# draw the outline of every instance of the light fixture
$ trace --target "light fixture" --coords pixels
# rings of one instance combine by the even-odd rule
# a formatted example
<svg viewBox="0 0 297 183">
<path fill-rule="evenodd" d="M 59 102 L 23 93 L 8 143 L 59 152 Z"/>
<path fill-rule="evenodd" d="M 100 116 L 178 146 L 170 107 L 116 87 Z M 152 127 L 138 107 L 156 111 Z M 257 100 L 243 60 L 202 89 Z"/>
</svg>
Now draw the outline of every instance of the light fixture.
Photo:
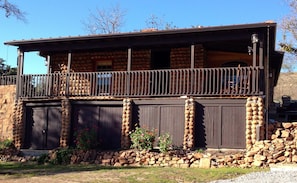
<svg viewBox="0 0 297 183">
<path fill-rule="evenodd" d="M 251 55 L 253 50 L 251 46 L 248 46 L 248 55 Z"/>
<path fill-rule="evenodd" d="M 252 43 L 257 43 L 259 41 L 258 36 L 258 34 L 253 34 L 252 33 L 251 38 Z"/>
</svg>

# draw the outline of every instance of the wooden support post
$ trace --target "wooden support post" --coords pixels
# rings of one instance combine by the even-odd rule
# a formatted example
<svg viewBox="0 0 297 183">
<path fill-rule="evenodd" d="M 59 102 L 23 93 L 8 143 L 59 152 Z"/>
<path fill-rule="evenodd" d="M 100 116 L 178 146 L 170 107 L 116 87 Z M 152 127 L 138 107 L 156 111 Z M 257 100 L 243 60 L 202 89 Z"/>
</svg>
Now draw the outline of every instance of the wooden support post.
<svg viewBox="0 0 297 183">
<path fill-rule="evenodd" d="M 71 66 L 70 68 L 71 64 L 71 59 L 72 55 L 71 51 L 69 51 L 68 56 L 67 70 L 66 81 L 66 85 L 65 92 L 66 96 L 69 96 L 70 79 L 70 70 Z"/>
<path fill-rule="evenodd" d="M 192 70 L 195 66 L 195 45 L 191 45 L 191 68 Z"/>
<path fill-rule="evenodd" d="M 130 48 L 128 48 L 128 52 L 127 65 L 127 71 L 131 71 L 132 56 L 132 49 Z"/>
<path fill-rule="evenodd" d="M 131 71 L 132 55 L 132 49 L 130 48 L 128 48 L 127 63 L 127 71 Z M 128 72 L 126 80 L 126 95 L 129 95 L 130 93 L 130 73 Z"/>
<path fill-rule="evenodd" d="M 263 61 L 263 54 L 264 56 L 263 51 L 263 43 L 261 40 L 259 48 L 259 64 L 260 68 L 263 68 L 263 64 L 264 66 Z"/>
<path fill-rule="evenodd" d="M 18 50 L 17 65 L 17 73 L 16 88 L 16 99 L 17 101 L 21 94 L 21 88 L 22 86 L 21 81 L 21 77 L 23 74 L 24 57 L 24 53 L 19 47 Z"/>
<path fill-rule="evenodd" d="M 47 71 L 48 75 L 51 71 L 50 68 L 51 70 L 50 66 L 51 62 L 50 64 L 51 59 L 50 61 L 51 58 L 50 55 L 47 55 L 47 60 L 46 58 L 47 62 Z"/>
</svg>

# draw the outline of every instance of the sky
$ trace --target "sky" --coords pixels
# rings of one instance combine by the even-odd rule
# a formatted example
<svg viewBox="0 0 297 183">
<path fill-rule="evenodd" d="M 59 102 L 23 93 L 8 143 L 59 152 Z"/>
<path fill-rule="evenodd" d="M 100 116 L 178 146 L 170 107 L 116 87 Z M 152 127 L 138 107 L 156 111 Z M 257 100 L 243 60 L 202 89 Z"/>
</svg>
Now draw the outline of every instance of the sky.
<svg viewBox="0 0 297 183">
<path fill-rule="evenodd" d="M 26 12 L 26 16 L 27 22 L 23 22 L 13 17 L 5 18 L 5 11 L 0 11 L 0 58 L 4 59 L 8 65 L 15 67 L 17 58 L 17 47 L 4 45 L 4 42 L 15 40 L 26 40 L 44 38 L 53 38 L 69 36 L 80 36 L 89 34 L 82 23 L 88 20 L 90 13 L 95 13 L 97 9 L 109 9 L 113 6 L 117 5 L 126 12 L 124 19 L 124 24 L 121 29 L 121 32 L 129 32 L 146 28 L 146 22 L 150 16 L 155 15 L 164 21 L 181 28 L 190 28 L 193 26 L 216 26 L 264 22 L 270 20 L 279 23 L 284 16 L 288 15 L 290 10 L 284 0 L 148 0 L 52 0 L 10 0 L 9 2 L 16 4 L 22 11 Z M 35 52 L 25 52 L 25 74 L 41 74 L 46 73 L 45 59 L 41 57 Z M 281 32 L 277 31 L 277 39 L 281 39 Z"/>
</svg>

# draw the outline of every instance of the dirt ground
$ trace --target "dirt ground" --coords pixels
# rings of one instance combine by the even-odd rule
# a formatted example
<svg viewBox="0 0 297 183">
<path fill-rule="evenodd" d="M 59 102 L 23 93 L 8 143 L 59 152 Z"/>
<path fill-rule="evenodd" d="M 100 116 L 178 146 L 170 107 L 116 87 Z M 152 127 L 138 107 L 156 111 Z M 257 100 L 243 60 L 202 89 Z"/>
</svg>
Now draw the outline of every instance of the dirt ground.
<svg viewBox="0 0 297 183">
<path fill-rule="evenodd" d="M 128 173 L 130 174 L 124 173 L 116 174 L 116 176 L 112 170 L 108 171 L 110 172 L 89 171 L 84 172 L 58 173 L 60 174 L 46 175 L 32 176 L 28 175 L 28 177 L 24 178 L 10 177 L 6 175 L 0 175 L 0 182 L 3 183 L 84 183 L 88 182 L 113 183 L 123 182 L 121 178 L 129 176 L 134 173 Z"/>
</svg>

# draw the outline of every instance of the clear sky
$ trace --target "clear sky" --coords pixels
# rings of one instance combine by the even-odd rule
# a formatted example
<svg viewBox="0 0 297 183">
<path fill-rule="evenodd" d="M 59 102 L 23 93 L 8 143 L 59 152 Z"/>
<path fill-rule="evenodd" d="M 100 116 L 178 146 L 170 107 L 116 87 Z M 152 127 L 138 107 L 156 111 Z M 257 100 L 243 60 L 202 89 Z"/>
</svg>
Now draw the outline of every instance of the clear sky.
<svg viewBox="0 0 297 183">
<path fill-rule="evenodd" d="M 285 0 L 9 0 L 16 5 L 22 10 L 26 12 L 27 23 L 15 19 L 15 17 L 5 18 L 3 10 L 0 13 L 0 58 L 4 59 L 8 65 L 16 66 L 17 48 L 13 46 L 5 46 L 4 42 L 15 40 L 30 39 L 47 38 L 51 37 L 87 35 L 88 33 L 85 29 L 82 22 L 87 20 L 91 12 L 95 12 L 96 8 L 101 9 L 107 9 L 112 6 L 119 5 L 121 9 L 125 10 L 126 14 L 124 18 L 125 23 L 121 30 L 123 32 L 128 32 L 142 29 L 146 27 L 146 21 L 151 15 L 155 15 L 167 22 L 171 23 L 179 28 L 188 28 L 195 25 L 208 26 L 215 26 L 263 22 L 269 20 L 278 22 L 290 12 Z M 37 53 L 25 53 L 25 73 L 35 74 L 36 73 L 45 73 L 44 58 L 36 57 Z M 280 37 L 280 30 L 277 36 Z"/>
</svg>

